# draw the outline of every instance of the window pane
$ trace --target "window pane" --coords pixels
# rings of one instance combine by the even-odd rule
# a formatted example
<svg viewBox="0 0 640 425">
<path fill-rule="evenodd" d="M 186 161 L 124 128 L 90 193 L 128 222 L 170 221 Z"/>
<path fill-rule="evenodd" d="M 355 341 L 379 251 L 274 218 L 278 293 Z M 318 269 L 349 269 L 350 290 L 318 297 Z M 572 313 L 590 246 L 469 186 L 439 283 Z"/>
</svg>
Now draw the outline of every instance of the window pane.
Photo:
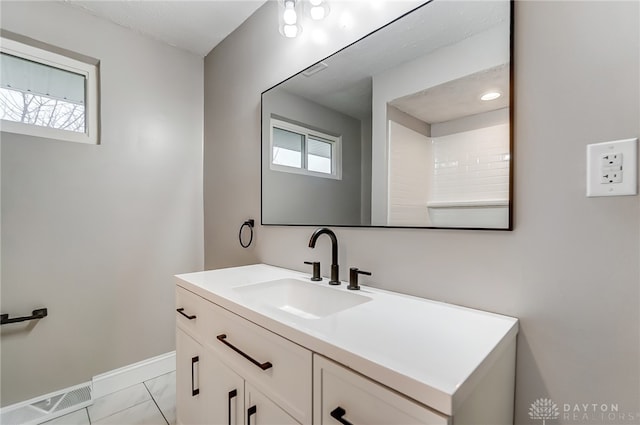
<svg viewBox="0 0 640 425">
<path fill-rule="evenodd" d="M 273 153 L 272 163 L 278 165 L 282 165 L 299 168 L 302 168 L 302 154 L 304 142 L 304 135 L 274 127 L 273 130 Z"/>
<path fill-rule="evenodd" d="M 328 158 L 332 158 L 332 143 L 321 139 L 310 136 L 308 140 L 308 151 L 310 155 L 313 155 Z"/>
<path fill-rule="evenodd" d="M 313 155 L 308 155 L 308 170 L 318 172 L 329 174 L 331 174 L 331 160 L 327 158 Z"/>
<path fill-rule="evenodd" d="M 1 68 L 0 79 L 0 85 L 4 88 L 56 99 L 71 103 L 85 104 L 85 76 L 33 61 L 2 53 L 0 59 Z"/>
<path fill-rule="evenodd" d="M 0 88 L 0 119 L 77 132 L 85 133 L 85 109 L 84 105 L 66 102 L 42 96 L 35 95 L 17 91 Z"/>
<path fill-rule="evenodd" d="M 310 171 L 320 172 L 330 174 L 332 173 L 332 166 L 333 144 L 329 142 L 316 138 L 310 138 L 308 140 L 308 145 L 307 166 Z"/>
<path fill-rule="evenodd" d="M 0 119 L 77 132 L 85 132 L 85 76 L 2 53 L 1 57 L 0 88 Z"/>
<path fill-rule="evenodd" d="M 302 168 L 301 160 L 301 156 L 300 152 L 274 147 L 273 153 L 274 155 L 273 164 L 280 165 L 288 166 L 298 168 Z"/>
</svg>

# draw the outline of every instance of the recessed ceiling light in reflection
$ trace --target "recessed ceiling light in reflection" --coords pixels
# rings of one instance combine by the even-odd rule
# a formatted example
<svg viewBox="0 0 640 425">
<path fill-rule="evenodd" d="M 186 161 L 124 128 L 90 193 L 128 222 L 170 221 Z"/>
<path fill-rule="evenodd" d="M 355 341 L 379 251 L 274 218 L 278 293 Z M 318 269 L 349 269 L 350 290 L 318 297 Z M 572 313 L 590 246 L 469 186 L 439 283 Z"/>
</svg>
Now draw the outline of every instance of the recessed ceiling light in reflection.
<svg viewBox="0 0 640 425">
<path fill-rule="evenodd" d="M 486 101 L 494 100 L 500 97 L 501 95 L 501 93 L 497 92 L 487 92 L 480 97 L 481 100 Z"/>
</svg>

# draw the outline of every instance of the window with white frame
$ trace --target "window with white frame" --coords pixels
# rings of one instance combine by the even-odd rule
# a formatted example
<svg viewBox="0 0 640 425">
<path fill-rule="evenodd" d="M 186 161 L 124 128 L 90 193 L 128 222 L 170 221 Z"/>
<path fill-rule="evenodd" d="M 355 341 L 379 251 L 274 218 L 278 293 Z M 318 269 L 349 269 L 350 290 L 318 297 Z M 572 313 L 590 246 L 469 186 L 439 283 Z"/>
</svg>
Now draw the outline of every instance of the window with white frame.
<svg viewBox="0 0 640 425">
<path fill-rule="evenodd" d="M 279 171 L 337 179 L 341 179 L 341 137 L 337 137 L 295 124 L 273 118 L 270 125 L 271 131 L 271 169 Z"/>
<path fill-rule="evenodd" d="M 3 131 L 53 139 L 98 144 L 98 79 L 97 65 L 88 63 L 66 56 L 2 37 L 0 43 L 0 117 Z"/>
</svg>

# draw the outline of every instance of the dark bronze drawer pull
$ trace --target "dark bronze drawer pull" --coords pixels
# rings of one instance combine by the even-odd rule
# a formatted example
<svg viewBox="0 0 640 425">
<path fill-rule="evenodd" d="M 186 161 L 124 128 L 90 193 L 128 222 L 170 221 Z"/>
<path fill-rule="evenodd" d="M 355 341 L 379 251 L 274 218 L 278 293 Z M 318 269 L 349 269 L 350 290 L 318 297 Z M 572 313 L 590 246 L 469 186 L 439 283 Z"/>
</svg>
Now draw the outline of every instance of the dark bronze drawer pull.
<svg viewBox="0 0 640 425">
<path fill-rule="evenodd" d="M 252 363 L 257 366 L 263 370 L 266 370 L 274 366 L 269 362 L 260 363 L 227 341 L 226 342 L 227 334 L 221 334 L 217 336 L 217 339 L 232 349 L 236 352 L 241 355 Z"/>
<path fill-rule="evenodd" d="M 255 405 L 253 406 L 251 406 L 247 411 L 247 425 L 251 425 L 251 416 L 257 413 L 257 406 Z"/>
<path fill-rule="evenodd" d="M 196 319 L 196 315 L 189 315 L 185 313 L 184 312 L 184 308 L 179 308 L 175 310 L 185 317 L 190 320 Z"/>
<path fill-rule="evenodd" d="M 232 410 L 231 408 L 232 403 L 232 399 L 236 397 L 237 395 L 237 389 L 234 389 L 228 393 L 228 425 L 231 425 Z"/>
<path fill-rule="evenodd" d="M 199 356 L 194 356 L 196 357 L 192 357 L 191 372 L 191 378 L 192 396 L 194 397 L 199 394 L 199 388 L 194 388 L 195 386 L 195 378 L 194 373 L 195 363 L 199 362 Z"/>
<path fill-rule="evenodd" d="M 48 314 L 47 308 L 39 308 L 41 309 L 36 309 L 32 311 L 32 315 L 30 316 L 17 317 L 13 318 L 9 318 L 9 314 L 0 314 L 0 324 L 4 325 L 5 324 L 16 323 L 26 321 L 37 320 L 46 317 Z"/>
<path fill-rule="evenodd" d="M 342 424 L 345 425 L 352 425 L 351 422 L 350 422 L 343 418 L 346 413 L 346 411 L 342 408 L 338 406 L 334 410 L 330 412 L 331 417 L 332 417 Z"/>
</svg>

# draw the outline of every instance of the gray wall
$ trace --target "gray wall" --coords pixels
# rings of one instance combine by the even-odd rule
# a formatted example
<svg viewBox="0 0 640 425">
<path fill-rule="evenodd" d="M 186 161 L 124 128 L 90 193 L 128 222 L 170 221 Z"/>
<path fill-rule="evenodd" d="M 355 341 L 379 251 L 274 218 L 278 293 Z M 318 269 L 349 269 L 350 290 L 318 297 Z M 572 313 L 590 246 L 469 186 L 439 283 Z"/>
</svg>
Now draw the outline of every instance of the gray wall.
<svg viewBox="0 0 640 425">
<path fill-rule="evenodd" d="M 361 217 L 361 146 L 360 121 L 356 119 L 303 98 L 281 90 L 274 89 L 263 97 L 262 132 L 265 142 L 263 146 L 262 166 L 263 210 L 262 222 L 270 224 L 319 224 L 328 223 L 348 225 L 359 225 Z M 334 179 L 290 173 L 270 169 L 270 117 L 301 125 L 330 135 L 341 136 L 341 154 L 342 166 L 341 179 Z"/>
<path fill-rule="evenodd" d="M 374 272 L 366 283 L 396 291 L 520 317 L 521 331 L 518 341 L 516 423 L 541 423 L 528 417 L 529 406 L 539 397 L 550 397 L 563 409 L 563 403 L 618 403 L 621 412 L 640 413 L 640 316 L 640 197 L 585 198 L 585 146 L 590 143 L 638 136 L 640 132 L 640 47 L 639 2 L 558 2 L 524 1 L 515 3 L 515 230 L 511 232 L 395 229 L 335 229 L 339 239 L 343 280 L 350 265 Z M 330 53 L 367 26 L 372 28 L 398 11 L 386 10 L 386 14 L 356 12 L 358 26 L 350 32 L 335 28 L 327 45 L 314 44 L 310 38 L 286 40 L 277 33 L 275 6 L 265 5 L 205 59 L 205 268 L 262 262 L 306 271 L 303 260 L 320 259 L 326 266 L 331 258 L 328 240 L 313 250 L 306 247 L 313 228 L 257 227 L 254 248 L 242 251 L 237 241 L 237 229 L 246 217 L 260 214 L 260 92 Z M 555 423 L 580 423 L 563 417 Z M 393 2 L 392 7 L 407 7 L 407 2 Z M 344 4 L 333 3 L 332 15 Z"/>
<path fill-rule="evenodd" d="M 371 186 L 372 166 L 371 125 L 371 115 L 361 120 L 361 134 L 362 138 L 361 143 L 361 221 L 363 225 L 371 225 Z"/>
<path fill-rule="evenodd" d="M 388 120 L 393 121 L 401 125 L 427 137 L 431 137 L 431 124 L 414 117 L 387 103 L 387 108 L 386 115 Z"/>
<path fill-rule="evenodd" d="M 46 306 L 50 315 L 32 327 L 25 325 L 1 326 L 1 386 L 3 406 L 90 380 L 96 374 L 174 350 L 174 282 L 172 274 L 203 269 L 202 165 L 203 87 L 203 60 L 56 2 L 2 2 L 2 28 L 101 60 L 102 141 L 99 146 L 34 138 L 2 133 L 1 149 L 2 255 L 2 313 L 22 315 L 37 307 Z"/>
<path fill-rule="evenodd" d="M 389 16 L 397 16 L 418 5 L 419 1 L 388 2 L 383 10 L 369 11 L 368 2 L 336 2 L 328 19 L 319 23 L 306 22 L 302 36 L 295 39 L 286 39 L 278 33 L 276 3 L 269 2 L 255 13 L 238 29 L 214 49 L 205 59 L 205 95 L 204 154 L 205 268 L 225 267 L 259 262 L 257 249 L 265 249 L 261 241 L 263 228 L 257 228 L 253 246 L 244 250 L 238 242 L 238 230 L 245 219 L 252 217 L 260 221 L 260 93 L 332 53 L 339 47 L 354 41 L 388 21 Z M 324 31 L 325 40 L 313 30 Z M 309 231 L 289 229 L 295 233 Z M 364 203 L 370 202 L 364 195 Z M 314 33 L 321 37 L 314 38 Z"/>
</svg>

